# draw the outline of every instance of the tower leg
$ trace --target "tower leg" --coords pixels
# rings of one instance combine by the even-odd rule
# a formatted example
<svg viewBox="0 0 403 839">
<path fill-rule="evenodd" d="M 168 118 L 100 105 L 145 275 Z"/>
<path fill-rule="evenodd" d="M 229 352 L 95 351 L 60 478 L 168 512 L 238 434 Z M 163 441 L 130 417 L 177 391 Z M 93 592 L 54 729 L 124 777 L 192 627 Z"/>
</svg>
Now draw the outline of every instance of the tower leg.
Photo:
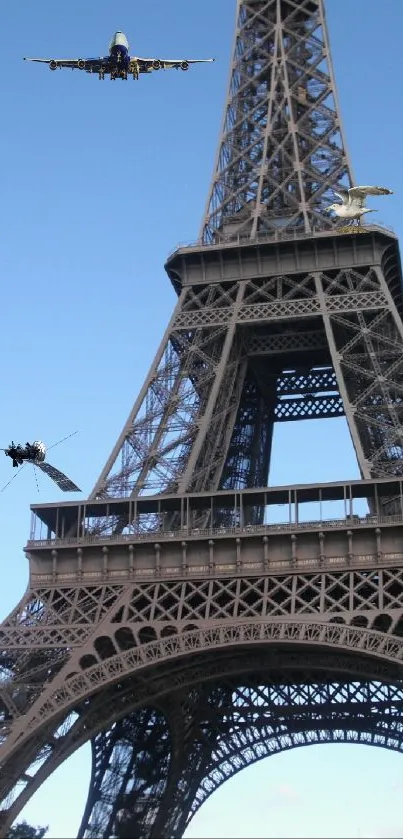
<svg viewBox="0 0 403 839">
<path fill-rule="evenodd" d="M 102 732 L 93 742 L 93 774 L 90 793 L 78 837 L 97 839 L 102 836 L 123 839 L 171 839 L 182 836 L 194 799 L 196 791 L 205 775 L 212 749 L 207 738 L 205 743 L 200 742 L 199 716 L 204 707 L 198 707 L 198 713 L 179 697 L 174 697 L 166 705 L 166 715 L 152 708 L 134 711 L 122 720 L 110 731 Z"/>
<path fill-rule="evenodd" d="M 354 677 L 354 661 L 340 658 L 333 662 L 327 675 L 318 671 L 325 663 L 317 651 L 306 651 L 301 659 L 290 653 L 281 658 L 287 672 L 276 671 L 274 657 L 269 667 L 260 659 L 261 671 L 222 677 L 171 693 L 165 701 L 165 714 L 148 708 L 130 714 L 110 731 L 100 734 L 93 743 L 94 770 L 91 792 L 79 835 L 85 839 L 105 837 L 114 839 L 179 839 L 194 815 L 209 795 L 235 773 L 262 758 L 296 746 L 327 742 L 358 742 L 402 749 L 401 719 L 403 699 L 402 691 L 386 683 Z"/>
</svg>

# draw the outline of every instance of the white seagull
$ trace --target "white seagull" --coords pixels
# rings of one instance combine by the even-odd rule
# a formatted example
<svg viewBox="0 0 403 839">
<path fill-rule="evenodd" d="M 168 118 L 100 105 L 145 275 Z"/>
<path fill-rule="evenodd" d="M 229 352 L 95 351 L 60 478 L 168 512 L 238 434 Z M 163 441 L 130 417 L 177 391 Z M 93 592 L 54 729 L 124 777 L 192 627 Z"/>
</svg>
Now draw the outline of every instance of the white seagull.
<svg viewBox="0 0 403 839">
<path fill-rule="evenodd" d="M 349 189 L 348 191 L 339 193 L 334 191 L 334 194 L 341 199 L 342 204 L 338 204 L 334 203 L 327 208 L 328 211 L 333 210 L 339 218 L 349 220 L 352 222 L 356 219 L 359 226 L 361 222 L 361 217 L 367 213 L 376 211 L 365 207 L 365 202 L 368 195 L 390 195 L 394 192 L 387 188 L 375 186 L 357 186 Z"/>
</svg>

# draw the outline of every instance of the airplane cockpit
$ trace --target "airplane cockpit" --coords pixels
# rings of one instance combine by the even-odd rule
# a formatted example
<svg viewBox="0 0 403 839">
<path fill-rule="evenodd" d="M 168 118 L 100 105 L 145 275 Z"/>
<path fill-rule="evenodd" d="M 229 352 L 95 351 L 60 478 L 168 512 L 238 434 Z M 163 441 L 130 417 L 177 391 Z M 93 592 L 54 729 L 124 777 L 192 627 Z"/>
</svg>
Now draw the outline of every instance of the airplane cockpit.
<svg viewBox="0 0 403 839">
<path fill-rule="evenodd" d="M 129 44 L 127 39 L 125 35 L 122 31 L 116 31 L 110 42 L 109 47 L 110 52 L 114 47 L 119 46 L 129 49 Z"/>
</svg>

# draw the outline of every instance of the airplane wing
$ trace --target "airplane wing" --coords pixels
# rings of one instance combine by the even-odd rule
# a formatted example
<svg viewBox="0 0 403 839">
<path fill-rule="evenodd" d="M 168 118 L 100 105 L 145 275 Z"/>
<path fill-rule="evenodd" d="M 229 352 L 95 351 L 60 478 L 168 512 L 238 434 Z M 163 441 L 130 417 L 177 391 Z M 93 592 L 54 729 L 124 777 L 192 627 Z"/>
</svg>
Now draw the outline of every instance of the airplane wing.
<svg viewBox="0 0 403 839">
<path fill-rule="evenodd" d="M 24 60 L 39 63 L 44 63 L 48 65 L 50 69 L 55 70 L 58 68 L 65 68 L 85 70 L 88 72 L 98 72 L 101 67 L 108 61 L 108 57 L 100 57 L 96 58 L 91 58 L 85 59 L 81 58 L 67 59 L 56 59 L 34 58 L 24 58 Z"/>
<path fill-rule="evenodd" d="M 210 63 L 215 61 L 215 58 L 203 59 L 179 59 L 175 60 L 171 59 L 143 58 L 139 57 L 132 57 L 131 62 L 137 62 L 140 70 L 140 72 L 151 72 L 152 70 L 167 69 L 175 68 L 176 69 L 188 70 L 191 64 L 204 63 Z"/>
</svg>

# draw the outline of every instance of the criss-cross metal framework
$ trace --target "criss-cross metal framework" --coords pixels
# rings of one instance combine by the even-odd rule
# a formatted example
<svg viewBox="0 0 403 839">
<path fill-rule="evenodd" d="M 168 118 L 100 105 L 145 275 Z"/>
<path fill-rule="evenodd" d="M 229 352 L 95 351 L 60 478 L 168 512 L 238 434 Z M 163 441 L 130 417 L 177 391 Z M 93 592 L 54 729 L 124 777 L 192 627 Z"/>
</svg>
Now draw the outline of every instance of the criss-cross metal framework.
<svg viewBox="0 0 403 839">
<path fill-rule="evenodd" d="M 353 181 L 342 135 L 322 0 L 238 0 L 234 52 L 217 162 L 199 243 L 173 252 L 165 267 L 179 299 L 142 389 L 92 493 L 86 502 L 33 506 L 33 528 L 26 550 L 30 565 L 28 592 L 0 628 L 0 837 L 6 836 L 9 826 L 41 783 L 81 745 L 91 739 L 93 760 L 89 794 L 79 834 L 87 839 L 180 837 L 195 812 L 216 788 L 241 768 L 284 749 L 321 742 L 356 742 L 403 750 L 403 323 L 402 276 L 397 238 L 383 227 L 365 226 L 362 232 L 334 228 L 325 209 L 332 189 Z M 273 488 L 268 486 L 274 423 L 346 416 L 363 480 L 354 482 Z M 304 503 L 316 503 L 317 513 L 303 515 Z M 343 517 L 326 505 L 345 504 Z M 288 520 L 279 517 L 278 506 L 288 510 Z"/>
<path fill-rule="evenodd" d="M 342 132 L 323 4 L 322 0 L 237 0 L 235 39 L 227 99 L 214 176 L 202 228 L 202 240 L 211 243 L 236 235 L 249 238 L 280 231 L 309 232 L 329 228 L 332 223 L 323 211 L 332 201 L 332 188 L 351 185 L 351 169 Z"/>
<path fill-rule="evenodd" d="M 326 685 L 316 682 L 314 668 L 309 683 L 300 684 L 298 673 L 291 670 L 286 677 L 278 672 L 262 680 L 246 678 L 244 685 L 229 676 L 190 691 L 177 691 L 171 699 L 192 722 L 184 739 L 179 739 L 182 755 L 182 775 L 169 784 L 169 729 L 166 720 L 170 710 L 172 720 L 178 717 L 173 707 L 164 709 L 166 717 L 154 709 L 128 714 L 112 731 L 99 735 L 93 742 L 95 804 L 91 811 L 91 822 L 88 828 L 86 812 L 83 823 L 90 838 L 95 839 L 100 835 L 128 837 L 145 835 L 144 826 L 154 824 L 154 835 L 169 828 L 171 836 L 181 835 L 190 820 L 207 798 L 226 780 L 251 763 L 290 748 L 327 742 L 353 742 L 371 745 L 386 746 L 399 751 L 402 747 L 402 729 L 403 693 L 391 685 L 362 681 L 340 682 L 336 676 Z M 169 817 L 158 823 L 158 803 L 170 795 Z M 338 707 L 338 713 L 329 712 L 329 697 Z M 121 807 L 117 812 L 113 804 L 117 789 Z M 140 766 L 136 752 L 140 741 L 143 752 Z M 136 774 L 136 784 L 129 788 L 126 781 Z M 155 753 L 162 771 L 155 773 Z M 263 660 L 254 659 L 255 667 Z"/>
<path fill-rule="evenodd" d="M 346 415 L 363 478 L 401 473 L 402 463 L 402 376 L 403 368 L 400 275 L 400 261 L 396 239 L 381 228 L 367 227 L 365 237 L 346 233 L 320 234 L 313 240 L 297 239 L 291 250 L 287 241 L 179 250 L 166 264 L 173 283 L 181 286 L 179 301 L 142 390 L 91 496 L 96 497 L 117 497 L 158 492 L 182 492 L 267 485 L 274 423 Z"/>
</svg>

